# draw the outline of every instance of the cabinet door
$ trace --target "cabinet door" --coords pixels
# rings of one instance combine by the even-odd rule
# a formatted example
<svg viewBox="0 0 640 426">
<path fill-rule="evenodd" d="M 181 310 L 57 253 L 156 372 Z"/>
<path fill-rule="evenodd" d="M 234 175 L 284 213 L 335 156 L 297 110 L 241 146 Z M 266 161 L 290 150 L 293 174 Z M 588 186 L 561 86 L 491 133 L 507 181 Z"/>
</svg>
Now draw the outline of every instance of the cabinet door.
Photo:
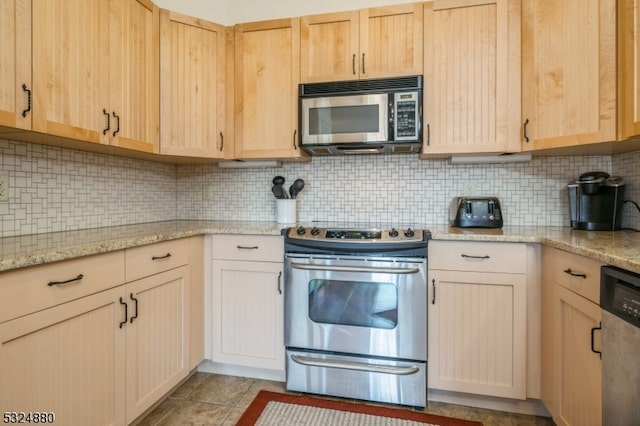
<svg viewBox="0 0 640 426">
<path fill-rule="evenodd" d="M 616 0 L 524 0 L 523 5 L 523 20 L 522 50 L 528 54 L 522 56 L 522 105 L 524 124 L 524 135 L 523 149 L 531 150 L 571 146 L 616 140 Z"/>
<path fill-rule="evenodd" d="M 365 9 L 360 11 L 360 53 L 359 62 L 361 78 L 372 78 L 405 75 L 419 75 L 423 73 L 423 3 L 413 3 L 399 5 Z"/>
<path fill-rule="evenodd" d="M 161 68 L 160 72 L 161 110 L 161 140 L 160 149 L 162 154 L 215 158 L 224 158 L 225 82 L 225 28 L 220 25 L 168 11 L 161 10 L 161 37 L 160 46 Z M 227 139 L 226 145 L 232 141 Z"/>
<path fill-rule="evenodd" d="M 424 72 L 425 80 L 424 135 L 423 154 L 478 153 L 498 153 L 519 151 L 520 89 L 520 2 L 516 0 L 496 0 L 492 1 L 468 0 L 464 2 L 445 0 L 425 4 L 425 49 Z"/>
<path fill-rule="evenodd" d="M 359 56 L 359 13 L 355 11 L 343 12 L 302 17 L 300 22 L 301 82 L 317 82 L 358 79 L 360 67 Z"/>
<path fill-rule="evenodd" d="M 38 132 L 95 143 L 109 143 L 108 135 L 102 132 L 107 128 L 109 71 L 108 0 L 89 1 L 83 0 L 32 0 L 32 38 L 33 106 L 32 129 Z"/>
<path fill-rule="evenodd" d="M 600 332 L 591 330 L 600 327 L 601 315 L 601 308 L 596 304 L 576 294 L 561 286 L 557 286 L 557 317 L 555 330 L 556 364 L 556 376 L 558 380 L 556 391 L 557 401 L 557 416 L 554 415 L 554 421 L 560 425 L 600 425 L 602 420 L 602 383 L 601 372 L 602 368 L 600 356 L 592 351 L 592 336 L 594 332 L 596 350 L 600 349 L 599 340 Z"/>
<path fill-rule="evenodd" d="M 620 0 L 618 4 L 618 74 L 619 78 L 618 83 L 619 108 L 618 112 L 619 122 L 619 139 L 625 139 L 640 134 L 640 65 L 638 61 L 640 54 L 640 32 L 638 28 L 640 24 L 640 0 Z"/>
<path fill-rule="evenodd" d="M 431 275 L 428 314 L 429 340 L 428 345 L 429 387 L 434 389 L 519 399 L 526 399 L 526 276 L 522 274 L 506 274 L 432 270 Z"/>
<path fill-rule="evenodd" d="M 188 345 L 188 299 L 189 272 L 188 265 L 126 284 L 127 300 L 129 307 L 129 322 L 126 326 L 126 357 L 127 423 L 131 422 L 187 376 L 189 359 L 187 351 Z"/>
<path fill-rule="evenodd" d="M 31 129 L 30 97 L 29 91 L 33 89 L 31 82 L 31 0 L 0 0 L 0 27 L 2 35 L 0 42 L 0 91 L 0 133 L 18 128 L 23 129 Z M 3 125 L 10 129 L 2 129 Z"/>
<path fill-rule="evenodd" d="M 235 133 L 235 147 L 236 157 L 240 159 L 281 158 L 299 158 L 307 155 L 302 154 L 297 142 L 297 100 L 300 71 L 299 66 L 299 19 L 284 19 L 280 20 L 237 25 L 235 33 L 235 106 L 236 110 Z"/>
<path fill-rule="evenodd" d="M 111 0 L 109 20 L 110 49 L 108 54 L 109 60 L 109 94 L 111 119 L 110 144 L 124 148 L 153 153 L 157 153 L 159 144 L 159 9 L 149 0 Z"/>
<path fill-rule="evenodd" d="M 243 366 L 280 370 L 284 370 L 284 348 L 283 301 L 282 264 L 273 262 L 248 262 L 213 260 L 212 296 L 213 316 L 213 361 Z"/>
<path fill-rule="evenodd" d="M 124 425 L 125 395 L 124 389 L 125 365 L 124 361 L 125 341 L 125 330 L 119 327 L 125 316 L 125 311 L 119 300 L 124 294 L 121 286 L 0 324 L 0 411 L 30 412 L 37 411 L 55 413 L 55 423 L 67 425 Z"/>
</svg>

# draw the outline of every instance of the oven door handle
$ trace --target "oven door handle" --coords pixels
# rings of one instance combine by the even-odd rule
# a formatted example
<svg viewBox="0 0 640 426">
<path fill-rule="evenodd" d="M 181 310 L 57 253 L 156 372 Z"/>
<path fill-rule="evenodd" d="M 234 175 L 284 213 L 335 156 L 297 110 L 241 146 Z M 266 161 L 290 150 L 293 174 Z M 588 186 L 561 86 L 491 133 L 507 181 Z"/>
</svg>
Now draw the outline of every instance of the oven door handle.
<svg viewBox="0 0 640 426">
<path fill-rule="evenodd" d="M 405 274 L 413 274 L 421 272 L 419 268 L 403 268 L 381 267 L 372 267 L 348 266 L 326 265 L 296 263 L 292 263 L 291 267 L 295 269 L 308 270 L 325 271 L 348 272 L 375 273 Z"/>
<path fill-rule="evenodd" d="M 419 373 L 419 367 L 414 365 L 409 367 L 403 367 L 384 365 L 375 365 L 364 363 L 351 361 L 333 360 L 320 359 L 296 355 L 290 355 L 292 360 L 297 363 L 308 366 L 335 368 L 370 372 L 391 374 L 396 375 L 409 375 Z"/>
</svg>

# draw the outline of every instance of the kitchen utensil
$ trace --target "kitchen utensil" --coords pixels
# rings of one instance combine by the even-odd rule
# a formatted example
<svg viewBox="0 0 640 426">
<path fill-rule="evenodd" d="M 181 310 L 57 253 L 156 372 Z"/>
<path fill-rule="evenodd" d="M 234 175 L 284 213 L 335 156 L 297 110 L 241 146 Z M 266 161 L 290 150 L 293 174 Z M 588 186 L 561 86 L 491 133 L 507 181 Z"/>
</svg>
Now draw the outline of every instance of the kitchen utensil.
<svg viewBox="0 0 640 426">
<path fill-rule="evenodd" d="M 280 184 L 276 184 L 278 185 L 273 185 L 272 189 L 272 193 L 273 193 L 276 199 L 287 199 L 286 193 L 282 185 Z"/>
<path fill-rule="evenodd" d="M 283 186 L 285 181 L 285 178 L 281 176 L 275 176 L 272 181 L 273 185 L 272 190 L 272 192 L 276 198 L 277 199 L 287 199 L 288 195 L 286 191 Z"/>
<path fill-rule="evenodd" d="M 298 193 L 301 192 L 305 185 L 305 184 L 304 180 L 300 179 L 296 179 L 289 189 L 289 193 L 291 198 L 294 199 L 296 198 Z"/>
</svg>

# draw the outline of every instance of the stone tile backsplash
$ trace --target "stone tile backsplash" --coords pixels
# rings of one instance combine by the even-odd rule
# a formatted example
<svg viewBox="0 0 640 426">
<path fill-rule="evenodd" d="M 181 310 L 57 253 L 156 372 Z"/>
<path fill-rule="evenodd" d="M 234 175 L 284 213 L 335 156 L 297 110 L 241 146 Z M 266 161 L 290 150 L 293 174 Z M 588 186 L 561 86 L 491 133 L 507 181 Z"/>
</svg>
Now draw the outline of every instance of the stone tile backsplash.
<svg viewBox="0 0 640 426">
<path fill-rule="evenodd" d="M 298 198 L 298 218 L 300 222 L 331 221 L 382 222 L 436 224 L 447 223 L 449 203 L 453 197 L 464 194 L 495 195 L 501 199 L 506 225 L 569 226 L 566 183 L 585 171 L 602 170 L 623 176 L 628 183 L 626 197 L 640 203 L 640 153 L 581 157 L 536 157 L 528 163 L 470 165 L 454 165 L 448 160 L 420 160 L 415 156 L 315 157 L 312 163 L 288 163 L 279 168 L 249 169 L 220 169 L 210 164 L 176 165 L 118 157 L 0 139 L 0 174 L 10 177 L 10 201 L 0 202 L 0 237 L 177 219 L 246 220 L 274 221 L 275 201 L 271 192 L 272 178 L 276 175 L 285 176 L 288 186 L 297 178 L 305 179 L 306 187 Z M 624 209 L 623 225 L 640 228 L 640 213 L 629 202 Z"/>
</svg>

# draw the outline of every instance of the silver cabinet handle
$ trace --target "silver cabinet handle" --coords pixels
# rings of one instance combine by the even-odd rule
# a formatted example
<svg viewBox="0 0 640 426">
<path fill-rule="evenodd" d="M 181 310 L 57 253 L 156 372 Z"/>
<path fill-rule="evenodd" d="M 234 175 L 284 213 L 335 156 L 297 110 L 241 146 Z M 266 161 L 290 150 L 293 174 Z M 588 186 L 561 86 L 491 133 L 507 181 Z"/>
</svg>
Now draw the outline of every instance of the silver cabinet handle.
<svg viewBox="0 0 640 426">
<path fill-rule="evenodd" d="M 296 363 L 309 366 L 324 367 L 343 369 L 381 373 L 400 375 L 410 375 L 419 372 L 419 368 L 415 365 L 410 367 L 403 367 L 379 365 L 374 365 L 351 361 L 331 360 L 319 359 L 296 355 L 291 355 L 291 359 Z"/>
<path fill-rule="evenodd" d="M 409 274 L 419 273 L 419 268 L 404 268 L 370 267 L 339 266 L 331 265 L 320 265 L 310 264 L 292 263 L 291 267 L 296 269 L 307 270 L 332 271 L 343 272 L 352 272 L 375 273 Z"/>
<path fill-rule="evenodd" d="M 281 280 L 282 276 L 282 272 L 280 271 L 278 274 L 277 283 L 277 287 L 279 295 L 280 294 L 282 294 Z"/>
<path fill-rule="evenodd" d="M 244 250 L 256 250 L 260 247 L 258 246 L 243 246 L 237 245 L 237 249 Z"/>
</svg>

